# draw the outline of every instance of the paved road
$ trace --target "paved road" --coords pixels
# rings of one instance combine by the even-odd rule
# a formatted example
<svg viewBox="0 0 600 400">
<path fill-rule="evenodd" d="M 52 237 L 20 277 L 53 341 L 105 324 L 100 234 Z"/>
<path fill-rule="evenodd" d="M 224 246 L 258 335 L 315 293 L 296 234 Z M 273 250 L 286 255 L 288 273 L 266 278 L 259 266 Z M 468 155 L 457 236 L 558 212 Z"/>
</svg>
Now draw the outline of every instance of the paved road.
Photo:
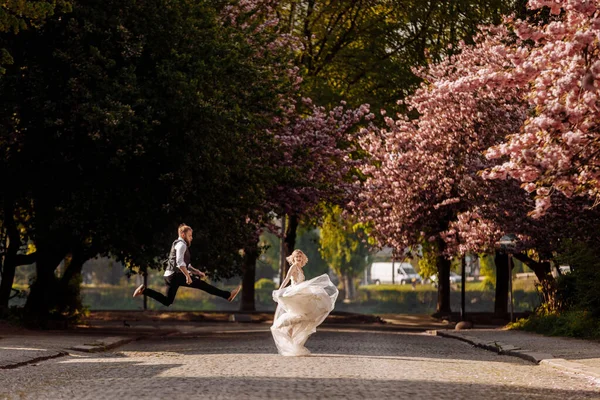
<svg viewBox="0 0 600 400">
<path fill-rule="evenodd" d="M 308 347 L 314 352 L 310 357 L 292 358 L 278 356 L 268 331 L 238 331 L 193 333 L 187 336 L 170 337 L 134 342 L 111 352 L 96 354 L 77 354 L 11 370 L 0 370 L 0 399 L 119 399 L 134 398 L 157 399 L 192 399 L 197 398 L 234 399 L 310 399 L 327 398 L 350 399 L 394 398 L 417 399 L 600 399 L 600 385 L 582 378 L 532 364 L 517 358 L 493 354 L 458 341 L 416 333 L 382 332 L 336 329 L 322 329 L 309 339 Z"/>
</svg>

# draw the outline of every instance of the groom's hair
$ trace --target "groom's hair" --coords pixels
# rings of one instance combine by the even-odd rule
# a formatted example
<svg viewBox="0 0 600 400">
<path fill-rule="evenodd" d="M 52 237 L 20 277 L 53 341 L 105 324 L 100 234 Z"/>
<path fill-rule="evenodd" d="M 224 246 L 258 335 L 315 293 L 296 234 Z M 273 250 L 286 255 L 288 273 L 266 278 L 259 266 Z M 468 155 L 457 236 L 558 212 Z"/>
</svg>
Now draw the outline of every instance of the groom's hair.
<svg viewBox="0 0 600 400">
<path fill-rule="evenodd" d="M 187 232 L 187 231 L 192 230 L 192 228 L 184 223 L 178 227 L 178 234 L 180 235 Z"/>
</svg>

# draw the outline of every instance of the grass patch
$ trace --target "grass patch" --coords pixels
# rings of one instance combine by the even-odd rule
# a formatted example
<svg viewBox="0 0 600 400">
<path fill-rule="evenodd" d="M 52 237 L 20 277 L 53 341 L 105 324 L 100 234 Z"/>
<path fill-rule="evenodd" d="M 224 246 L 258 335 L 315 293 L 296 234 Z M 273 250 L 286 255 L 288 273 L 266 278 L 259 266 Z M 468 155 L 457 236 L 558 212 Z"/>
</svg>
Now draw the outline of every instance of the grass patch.
<svg viewBox="0 0 600 400">
<path fill-rule="evenodd" d="M 509 325 L 509 329 L 520 330 L 537 333 L 549 336 L 558 336 L 600 340 L 600 319 L 593 317 L 590 313 L 583 311 L 566 311 L 559 314 L 533 315 L 526 319 L 521 319 Z"/>
<path fill-rule="evenodd" d="M 376 285 L 372 284 L 370 285 L 365 285 L 359 286 L 359 290 L 364 291 L 380 292 L 393 291 L 401 292 L 424 291 L 426 292 L 431 291 L 437 291 L 437 289 L 429 284 L 417 284 L 414 290 L 410 284 L 399 285 L 385 284 Z"/>
<path fill-rule="evenodd" d="M 362 290 L 374 292 L 389 291 L 408 292 L 412 291 L 437 292 L 437 288 L 430 284 L 417 284 L 414 290 L 410 284 L 399 285 L 385 284 L 376 285 L 373 284 L 369 285 L 361 285 L 358 290 Z M 479 281 L 467 281 L 465 289 L 466 292 L 482 292 L 487 291 L 494 292 L 495 289 L 489 283 L 484 280 Z M 513 282 L 513 291 L 536 292 L 535 284 L 535 280 L 515 279 Z M 451 284 L 451 291 L 461 291 L 461 283 L 457 284 Z"/>
</svg>

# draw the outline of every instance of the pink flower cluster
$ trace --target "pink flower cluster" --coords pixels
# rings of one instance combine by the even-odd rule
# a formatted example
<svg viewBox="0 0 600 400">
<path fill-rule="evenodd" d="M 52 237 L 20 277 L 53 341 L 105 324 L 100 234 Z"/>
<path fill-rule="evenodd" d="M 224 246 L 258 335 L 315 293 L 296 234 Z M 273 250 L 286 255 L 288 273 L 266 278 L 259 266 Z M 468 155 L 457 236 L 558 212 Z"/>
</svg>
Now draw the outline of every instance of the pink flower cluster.
<svg viewBox="0 0 600 400">
<path fill-rule="evenodd" d="M 282 152 L 279 166 L 291 179 L 285 184 L 278 187 L 271 197 L 278 203 L 285 213 L 293 213 L 301 215 L 317 211 L 316 207 L 322 200 L 343 204 L 351 200 L 359 187 L 351 178 L 352 171 L 357 167 L 358 161 L 352 156 L 357 150 L 354 140 L 355 127 L 361 122 L 372 118 L 367 104 L 355 109 L 347 109 L 344 102 L 328 112 L 325 108 L 313 105 L 310 99 L 304 99 L 304 103 L 312 112 L 308 115 L 302 115 L 292 110 L 283 122 L 275 137 L 279 144 Z"/>
<path fill-rule="evenodd" d="M 597 199 L 600 191 L 600 128 L 600 0 L 531 0 L 528 6 L 534 10 L 549 6 L 554 17 L 547 25 L 539 25 L 523 21 L 514 21 L 515 30 L 519 38 L 533 40 L 533 45 L 521 45 L 515 49 L 513 45 L 506 45 L 510 65 L 505 72 L 506 78 L 500 84 L 524 88 L 527 92 L 525 97 L 531 112 L 526 121 L 503 143 L 488 149 L 487 158 L 502 160 L 486 177 L 491 179 L 508 176 L 520 181 L 527 192 L 537 194 L 536 206 L 531 215 L 538 218 L 545 214 L 551 207 L 551 195 L 555 190 L 568 197 L 580 195 Z"/>
<path fill-rule="evenodd" d="M 598 101 L 599 43 L 598 1 L 569 0 L 530 1 L 530 8 L 549 6 L 554 16 L 548 24 L 541 26 L 508 18 L 502 26 L 484 27 L 474 46 L 461 45 L 461 53 L 436 65 L 417 71 L 425 82 L 406 102 L 407 107 L 419 113 L 414 121 L 400 115 L 394 119 L 384 114 L 385 126 L 369 129 L 359 141 L 369 156 L 360 168 L 367 178 L 357 199 L 349 205 L 362 221 L 371 225 L 373 233 L 381 243 L 401 250 L 426 238 L 443 242 L 441 250 L 447 255 L 492 249 L 503 234 L 517 233 L 521 248 L 534 248 L 549 255 L 562 235 L 584 237 L 590 230 L 585 217 L 595 213 L 588 200 L 570 198 L 578 194 L 597 196 L 600 185 L 598 168 L 600 105 Z M 576 219 L 582 222 L 576 225 L 567 225 Z"/>
<path fill-rule="evenodd" d="M 295 54 L 301 45 L 300 41 L 280 29 L 277 8 L 281 5 L 275 0 L 238 0 L 235 4 L 225 7 L 221 15 L 223 24 L 232 26 L 245 33 L 244 38 L 256 50 L 252 57 L 264 64 L 265 59 L 270 60 L 269 71 L 274 79 L 286 79 L 289 91 L 280 94 L 278 110 L 264 110 L 271 123 L 267 130 L 273 139 L 273 151 L 263 157 L 263 163 L 279 172 L 275 178 L 278 183 L 268 195 L 269 200 L 262 211 L 264 215 L 285 214 L 306 215 L 317 211 L 319 203 L 325 201 L 343 204 L 350 200 L 359 187 L 350 177 L 357 164 L 353 154 L 357 149 L 354 143 L 357 123 L 372 117 L 367 104 L 355 109 L 348 109 L 344 103 L 330 110 L 314 105 L 310 99 L 301 97 L 300 85 L 302 81 Z M 269 226 L 268 217 L 259 223 Z M 298 98 L 303 99 L 298 105 Z"/>
</svg>

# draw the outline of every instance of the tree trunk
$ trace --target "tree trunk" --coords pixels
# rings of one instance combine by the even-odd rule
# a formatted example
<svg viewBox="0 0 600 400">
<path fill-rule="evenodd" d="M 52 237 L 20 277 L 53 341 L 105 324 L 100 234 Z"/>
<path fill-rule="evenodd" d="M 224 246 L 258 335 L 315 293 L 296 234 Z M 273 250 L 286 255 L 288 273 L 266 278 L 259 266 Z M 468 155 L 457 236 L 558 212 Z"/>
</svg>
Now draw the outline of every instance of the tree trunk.
<svg viewBox="0 0 600 400">
<path fill-rule="evenodd" d="M 513 255 L 514 258 L 522 262 L 534 271 L 539 282 L 541 283 L 549 279 L 548 275 L 551 271 L 550 266 L 551 268 L 550 262 L 538 262 L 532 259 L 526 255 L 522 253 L 518 253 Z"/>
<path fill-rule="evenodd" d="M 560 304 L 558 304 L 556 295 L 557 291 L 557 287 L 556 282 L 550 273 L 551 271 L 551 265 L 549 261 L 538 262 L 528 257 L 527 254 L 519 253 L 514 255 L 515 258 L 523 263 L 533 270 L 540 284 L 544 303 L 547 304 L 550 310 L 556 310 L 560 308 Z"/>
<path fill-rule="evenodd" d="M 281 236 L 279 248 L 280 255 L 279 256 L 279 281 L 280 283 L 285 280 L 287 267 L 286 268 L 286 264 L 285 238 L 286 222 L 287 216 L 284 214 L 281 219 Z"/>
<path fill-rule="evenodd" d="M 436 259 L 438 274 L 438 295 L 436 313 L 440 315 L 448 315 L 451 313 L 450 298 L 450 274 L 451 260 L 439 254 Z"/>
<path fill-rule="evenodd" d="M 297 234 L 297 230 L 299 222 L 298 215 L 289 215 L 288 221 L 285 232 L 284 243 L 284 253 L 281 257 L 286 257 L 290 255 L 294 250 Z M 283 262 L 284 267 L 282 276 L 282 280 L 284 279 L 287 273 L 289 267 L 287 263 Z"/>
<path fill-rule="evenodd" d="M 21 245 L 20 235 L 18 231 L 14 215 L 15 208 L 13 200 L 6 198 L 4 204 L 4 223 L 6 227 L 9 243 L 5 255 L 2 270 L 2 279 L 0 282 L 0 310 L 8 308 L 8 302 L 11 294 L 17 263 L 17 253 Z"/>
<path fill-rule="evenodd" d="M 83 305 L 81 299 L 81 274 L 83 265 L 90 257 L 88 252 L 81 246 L 77 246 L 72 252 L 70 261 L 59 282 L 57 296 L 57 309 L 61 314 L 69 316 L 74 315 L 77 311 L 82 309 Z"/>
<path fill-rule="evenodd" d="M 256 243 L 247 246 L 244 250 L 244 259 L 242 283 L 242 289 L 240 307 L 240 311 L 256 311 L 255 302 L 255 278 L 256 264 L 259 254 L 258 248 Z"/>
<path fill-rule="evenodd" d="M 496 267 L 496 282 L 495 305 L 494 311 L 496 316 L 505 316 L 508 312 L 508 301 L 509 279 L 508 254 L 502 252 L 496 251 L 494 260 Z"/>
<path fill-rule="evenodd" d="M 69 250 L 64 241 L 64 236 L 50 230 L 49 226 L 51 219 L 45 211 L 43 207 L 36 208 L 35 241 L 37 250 L 36 269 L 36 278 L 30 288 L 30 292 L 25 305 L 25 315 L 29 318 L 27 322 L 41 327 L 45 327 L 49 319 L 51 311 L 56 311 L 55 308 L 57 302 L 59 283 L 55 276 L 55 271 L 59 264 L 68 254 Z"/>
<path fill-rule="evenodd" d="M 71 254 L 71 260 L 64 273 L 60 281 L 61 286 L 67 286 L 73 282 L 78 280 L 81 275 L 83 264 L 90 258 L 85 253 L 85 251 L 81 248 L 76 248 Z"/>
<path fill-rule="evenodd" d="M 354 300 L 355 296 L 354 284 L 352 275 L 347 272 L 343 274 L 344 287 L 345 291 L 345 299 L 346 301 L 350 301 Z"/>
</svg>

